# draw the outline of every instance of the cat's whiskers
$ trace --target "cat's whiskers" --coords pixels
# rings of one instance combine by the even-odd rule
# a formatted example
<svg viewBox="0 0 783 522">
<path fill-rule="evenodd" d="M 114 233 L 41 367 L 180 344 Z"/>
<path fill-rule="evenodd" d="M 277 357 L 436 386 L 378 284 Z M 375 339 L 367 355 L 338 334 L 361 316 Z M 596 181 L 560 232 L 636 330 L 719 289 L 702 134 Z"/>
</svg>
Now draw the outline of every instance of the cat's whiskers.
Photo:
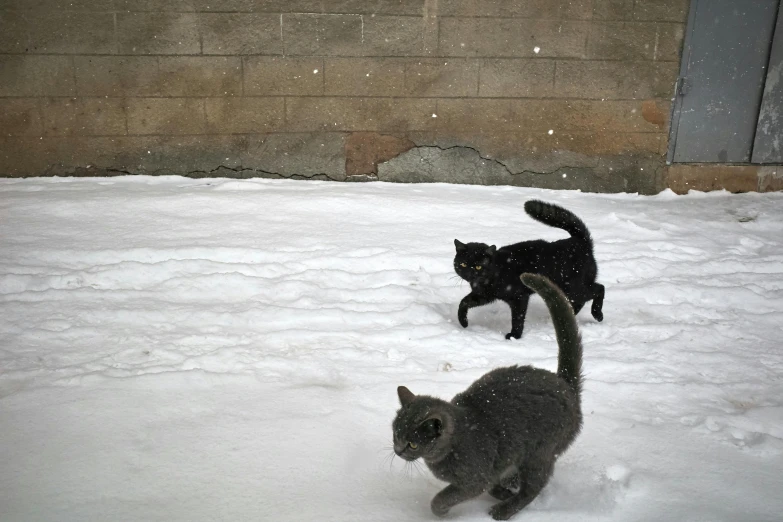
<svg viewBox="0 0 783 522">
<path fill-rule="evenodd" d="M 394 449 L 388 448 L 383 448 L 390 451 L 389 452 L 384 458 L 382 462 L 384 466 L 385 465 L 387 461 L 389 465 L 389 471 L 391 472 L 393 468 L 393 465 L 394 459 L 396 455 L 393 450 Z"/>
</svg>

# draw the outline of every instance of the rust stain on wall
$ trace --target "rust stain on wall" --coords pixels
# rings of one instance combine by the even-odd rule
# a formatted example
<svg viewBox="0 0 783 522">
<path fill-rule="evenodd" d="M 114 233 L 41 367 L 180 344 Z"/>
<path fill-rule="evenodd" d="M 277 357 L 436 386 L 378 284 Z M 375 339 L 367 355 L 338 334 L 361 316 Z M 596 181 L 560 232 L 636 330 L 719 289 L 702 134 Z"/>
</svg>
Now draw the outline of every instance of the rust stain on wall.
<svg viewBox="0 0 783 522">
<path fill-rule="evenodd" d="M 662 128 L 667 123 L 668 115 L 664 108 L 660 107 L 655 100 L 647 100 L 642 103 L 642 117 L 648 122 L 657 125 Z"/>
<path fill-rule="evenodd" d="M 416 146 L 413 142 L 408 139 L 371 132 L 356 132 L 349 135 L 345 142 L 346 176 L 365 175 L 377 175 L 378 164 L 394 158 Z"/>
</svg>

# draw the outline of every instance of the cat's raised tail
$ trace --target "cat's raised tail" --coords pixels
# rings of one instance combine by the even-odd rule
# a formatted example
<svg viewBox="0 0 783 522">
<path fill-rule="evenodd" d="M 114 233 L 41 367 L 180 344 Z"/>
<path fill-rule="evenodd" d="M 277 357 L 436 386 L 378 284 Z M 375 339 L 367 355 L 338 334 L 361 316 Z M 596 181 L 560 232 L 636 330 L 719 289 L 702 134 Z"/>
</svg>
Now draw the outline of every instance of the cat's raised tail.
<svg viewBox="0 0 783 522">
<path fill-rule="evenodd" d="M 524 203 L 525 212 L 535 220 L 552 227 L 560 228 L 568 232 L 572 237 L 583 240 L 592 247 L 592 240 L 589 232 L 584 222 L 571 212 L 563 207 L 537 200 L 530 200 Z"/>
<path fill-rule="evenodd" d="M 573 310 L 567 298 L 559 288 L 546 277 L 530 273 L 525 273 L 520 276 L 523 283 L 542 297 L 550 312 L 554 326 L 559 347 L 557 375 L 571 386 L 578 398 L 581 393 L 582 369 L 582 342 Z"/>
</svg>

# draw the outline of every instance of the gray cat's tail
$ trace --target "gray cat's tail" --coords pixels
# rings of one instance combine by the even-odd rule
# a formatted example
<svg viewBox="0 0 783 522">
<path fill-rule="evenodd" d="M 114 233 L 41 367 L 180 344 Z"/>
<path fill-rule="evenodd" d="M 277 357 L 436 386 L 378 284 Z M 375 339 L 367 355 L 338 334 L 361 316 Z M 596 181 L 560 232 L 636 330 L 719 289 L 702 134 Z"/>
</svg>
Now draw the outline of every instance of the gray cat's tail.
<svg viewBox="0 0 783 522">
<path fill-rule="evenodd" d="M 592 240 L 589 232 L 586 226 L 576 215 L 562 207 L 552 204 L 536 200 L 529 200 L 524 205 L 526 213 L 536 220 L 542 223 L 552 227 L 560 228 L 568 232 L 574 238 L 580 239 L 592 247 Z"/>
<path fill-rule="evenodd" d="M 573 310 L 567 298 L 557 286 L 544 276 L 528 273 L 520 275 L 522 282 L 541 296 L 546 303 L 553 321 L 559 348 L 557 375 L 570 385 L 578 397 L 581 395 L 582 368 L 582 342 Z"/>
</svg>

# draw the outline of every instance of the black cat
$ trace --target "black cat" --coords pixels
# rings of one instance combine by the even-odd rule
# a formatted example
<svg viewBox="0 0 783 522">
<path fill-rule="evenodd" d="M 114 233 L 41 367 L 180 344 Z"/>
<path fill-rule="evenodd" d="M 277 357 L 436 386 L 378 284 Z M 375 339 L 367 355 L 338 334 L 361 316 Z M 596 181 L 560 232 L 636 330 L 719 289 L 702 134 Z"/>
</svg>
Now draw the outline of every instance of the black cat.
<svg viewBox="0 0 783 522">
<path fill-rule="evenodd" d="M 534 293 L 520 282 L 519 276 L 523 273 L 534 273 L 544 275 L 558 286 L 569 299 L 576 315 L 586 302 L 592 300 L 591 313 L 598 322 L 603 320 L 602 308 L 605 290 L 604 286 L 596 282 L 597 265 L 593 255 L 592 239 L 584 223 L 570 211 L 558 206 L 539 201 L 532 200 L 525 203 L 524 208 L 531 217 L 544 224 L 566 230 L 572 237 L 552 242 L 536 239 L 499 248 L 482 243 L 463 243 L 455 239 L 456 253 L 454 260 L 454 269 L 459 276 L 471 284 L 471 292 L 460 301 L 458 313 L 459 323 L 464 327 L 468 326 L 467 313 L 470 308 L 485 305 L 499 299 L 510 305 L 512 315 L 512 328 L 505 338 L 521 338 L 530 295 Z"/>
<path fill-rule="evenodd" d="M 573 310 L 564 294 L 550 281 L 540 275 L 522 274 L 521 281 L 542 296 L 552 316 L 559 348 L 557 374 L 529 366 L 511 366 L 490 371 L 448 402 L 429 396 L 415 395 L 403 385 L 397 389 L 401 406 L 392 425 L 395 454 L 409 462 L 421 458 L 436 477 L 450 483 L 431 500 L 432 512 L 442 517 L 454 506 L 487 491 L 500 501 L 489 512 L 495 520 L 506 520 L 525 507 L 539 494 L 550 478 L 557 457 L 567 449 L 582 429 L 581 384 L 582 344 Z"/>
</svg>

